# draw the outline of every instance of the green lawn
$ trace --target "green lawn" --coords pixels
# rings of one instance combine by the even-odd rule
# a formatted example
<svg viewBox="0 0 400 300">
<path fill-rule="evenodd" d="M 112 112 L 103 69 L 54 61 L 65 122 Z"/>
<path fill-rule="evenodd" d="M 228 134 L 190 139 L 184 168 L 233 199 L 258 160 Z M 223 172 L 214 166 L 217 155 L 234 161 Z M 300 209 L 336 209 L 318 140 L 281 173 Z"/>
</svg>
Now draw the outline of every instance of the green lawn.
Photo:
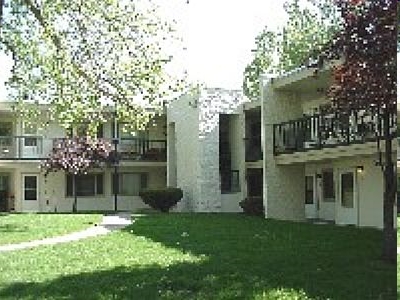
<svg viewBox="0 0 400 300">
<path fill-rule="evenodd" d="M 72 232 L 90 227 L 94 223 L 101 221 L 101 215 L 95 214 L 78 214 L 74 215 L 70 214 L 14 214 L 0 213 L 0 245 L 35 240 Z"/>
<path fill-rule="evenodd" d="M 329 225 L 316 225 L 267 220 L 239 215 L 191 214 L 152 214 L 137 218 L 136 222 L 125 230 L 108 235 L 73 243 L 0 254 L 0 299 L 172 299 L 370 299 L 392 299 L 396 297 L 396 266 L 389 266 L 378 260 L 381 244 L 381 232 L 377 230 L 337 227 Z"/>
</svg>

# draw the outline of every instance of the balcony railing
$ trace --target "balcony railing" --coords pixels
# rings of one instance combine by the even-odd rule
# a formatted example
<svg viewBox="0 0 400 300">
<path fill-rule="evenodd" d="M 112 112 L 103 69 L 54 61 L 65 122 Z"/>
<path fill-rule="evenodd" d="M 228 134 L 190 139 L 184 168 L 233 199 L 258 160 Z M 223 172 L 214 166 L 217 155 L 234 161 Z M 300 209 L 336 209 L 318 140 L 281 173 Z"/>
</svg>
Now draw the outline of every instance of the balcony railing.
<svg viewBox="0 0 400 300">
<path fill-rule="evenodd" d="M 140 138 L 121 138 L 118 147 L 118 151 L 120 155 L 120 160 L 131 160 L 154 161 L 166 161 L 166 149 L 167 144 L 166 140 L 155 140 Z"/>
<path fill-rule="evenodd" d="M 383 137 L 383 128 L 382 113 L 375 106 L 367 109 L 350 111 L 348 115 L 344 116 L 340 116 L 336 113 L 305 116 L 302 118 L 274 125 L 274 155 L 332 147 L 375 141 Z M 396 115 L 394 111 L 390 116 L 390 132 L 395 138 L 396 128 Z"/>
<path fill-rule="evenodd" d="M 0 136 L 0 159 L 38 159 L 43 157 L 43 149 L 44 141 L 43 137 L 39 136 Z"/>
<path fill-rule="evenodd" d="M 45 138 L 41 136 L 0 136 L 0 160 L 20 159 L 19 160 L 45 159 L 54 147 L 56 141 L 60 140 L 60 138 Z M 118 145 L 119 159 L 126 161 L 130 160 L 149 161 L 166 161 L 166 140 L 156 140 L 137 138 L 121 138 Z M 112 141 L 113 140 L 109 139 L 111 145 Z"/>
</svg>

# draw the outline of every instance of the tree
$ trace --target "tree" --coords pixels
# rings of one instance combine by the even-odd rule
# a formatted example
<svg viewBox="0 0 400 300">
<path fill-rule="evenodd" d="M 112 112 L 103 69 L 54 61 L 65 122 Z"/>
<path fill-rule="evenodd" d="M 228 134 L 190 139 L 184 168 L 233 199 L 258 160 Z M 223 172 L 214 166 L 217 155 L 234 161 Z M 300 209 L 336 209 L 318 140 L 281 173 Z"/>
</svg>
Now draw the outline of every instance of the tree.
<svg viewBox="0 0 400 300">
<path fill-rule="evenodd" d="M 40 122 L 37 106 L 25 106 L 26 102 L 34 103 L 43 102 L 49 104 L 49 121 L 56 121 L 65 127 L 70 127 L 72 123 L 80 123 L 85 120 L 92 119 L 89 129 L 93 133 L 98 124 L 107 120 L 101 112 L 104 106 L 113 105 L 118 109 L 117 119 L 127 123 L 131 130 L 142 129 L 153 116 L 162 113 L 165 102 L 172 100 L 182 89 L 185 84 L 184 75 L 175 77 L 167 70 L 173 58 L 173 52 L 180 47 L 180 40 L 175 35 L 173 26 L 161 18 L 157 8 L 151 1 L 141 0 L 137 1 L 107 0 L 102 1 L 88 0 L 69 1 L 65 0 L 1 0 L 0 6 L 3 12 L 0 16 L 1 28 L 0 47 L 12 55 L 15 63 L 12 72 L 12 76 L 8 84 L 10 88 L 10 97 L 19 104 L 16 108 L 19 114 L 25 119 Z"/>
<path fill-rule="evenodd" d="M 47 159 L 41 163 L 41 168 L 46 177 L 50 172 L 63 171 L 69 174 L 73 174 L 74 199 L 72 211 L 77 212 L 77 200 L 76 179 L 78 174 L 87 174 L 89 169 L 103 167 L 109 162 L 110 162 L 112 145 L 104 139 L 95 139 L 87 136 L 85 137 L 79 137 L 59 139 L 55 140 L 53 148 Z"/>
<path fill-rule="evenodd" d="M 284 8 L 288 16 L 288 20 L 280 30 L 276 31 L 272 31 L 266 28 L 256 37 L 255 42 L 254 58 L 246 67 L 244 73 L 243 89 L 246 96 L 252 99 L 258 99 L 260 95 L 259 81 L 260 75 L 267 72 L 278 75 L 291 70 L 304 64 L 307 59 L 317 55 L 322 48 L 331 40 L 340 27 L 340 17 L 337 13 L 337 10 L 331 0 L 307 0 L 305 7 L 300 6 L 299 0 L 289 0 L 284 3 Z"/>
<path fill-rule="evenodd" d="M 373 107 L 382 122 L 377 131 L 378 149 L 380 153 L 381 139 L 384 143 L 383 157 L 379 159 L 378 164 L 382 166 L 384 183 L 383 223 L 384 221 L 382 256 L 385 261 L 396 262 L 396 233 L 394 227 L 394 207 L 396 195 L 396 185 L 395 166 L 393 160 L 392 142 L 395 137 L 396 123 L 396 77 L 397 23 L 396 16 L 397 4 L 395 0 L 376 0 L 372 1 L 356 0 L 337 0 L 337 4 L 340 9 L 344 24 L 343 30 L 333 45 L 332 51 L 341 52 L 344 58 L 344 63 L 338 67 L 334 69 L 334 81 L 329 93 L 332 98 L 333 109 L 341 115 L 346 116 L 350 110 Z"/>
</svg>

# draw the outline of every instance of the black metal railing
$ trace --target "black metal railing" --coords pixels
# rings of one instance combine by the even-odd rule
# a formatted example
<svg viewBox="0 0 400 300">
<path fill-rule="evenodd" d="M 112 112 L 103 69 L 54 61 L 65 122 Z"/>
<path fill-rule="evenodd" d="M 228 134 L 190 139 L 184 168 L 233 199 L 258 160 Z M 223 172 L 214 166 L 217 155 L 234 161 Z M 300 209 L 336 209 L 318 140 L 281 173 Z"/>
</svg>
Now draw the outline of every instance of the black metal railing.
<svg viewBox="0 0 400 300">
<path fill-rule="evenodd" d="M 132 160 L 155 161 L 166 161 L 167 157 L 167 140 L 162 140 L 139 138 L 121 138 L 118 147 L 121 160 Z"/>
<path fill-rule="evenodd" d="M 382 111 L 374 106 L 367 109 L 354 110 L 345 115 L 341 115 L 334 113 L 319 114 L 308 116 L 274 125 L 273 137 L 274 141 L 274 154 L 276 155 L 301 151 L 346 145 L 375 141 L 383 137 L 383 128 Z M 396 130 L 396 112 L 390 114 L 390 132 L 395 138 Z"/>
<path fill-rule="evenodd" d="M 45 138 L 42 136 L 0 136 L 0 160 L 19 159 L 19 160 L 28 159 L 45 159 L 55 146 L 58 140 L 59 141 L 67 138 Z M 166 161 L 166 140 L 155 140 L 143 138 L 120 138 L 118 148 L 119 159 L 124 160 L 158 161 Z M 112 139 L 104 139 L 109 141 L 111 145 Z"/>
<path fill-rule="evenodd" d="M 251 138 L 245 138 L 245 158 L 246 162 L 249 162 L 262 160 L 263 156 L 261 145 L 261 137 L 253 137 Z"/>
</svg>

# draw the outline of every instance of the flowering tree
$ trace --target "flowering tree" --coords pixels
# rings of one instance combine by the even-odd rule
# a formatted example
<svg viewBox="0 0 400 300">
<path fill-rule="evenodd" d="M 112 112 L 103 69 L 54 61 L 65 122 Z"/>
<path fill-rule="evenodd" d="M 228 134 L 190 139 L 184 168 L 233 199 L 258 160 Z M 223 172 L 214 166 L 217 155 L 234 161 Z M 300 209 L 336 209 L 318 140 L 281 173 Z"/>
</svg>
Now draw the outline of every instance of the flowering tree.
<svg viewBox="0 0 400 300">
<path fill-rule="evenodd" d="M 72 138 L 55 139 L 53 148 L 47 159 L 41 163 L 41 168 L 46 176 L 51 172 L 55 172 L 61 170 L 73 175 L 73 184 L 74 188 L 73 192 L 74 196 L 73 212 L 77 211 L 76 175 L 81 174 L 86 174 L 89 169 L 99 167 L 103 167 L 110 161 L 111 157 L 112 145 L 104 139 L 95 139 L 88 137 L 76 137 Z"/>
<path fill-rule="evenodd" d="M 332 47 L 332 51 L 343 53 L 344 63 L 338 67 L 334 69 L 333 83 L 329 93 L 332 98 L 333 109 L 339 114 L 346 116 L 349 111 L 356 109 L 373 109 L 379 117 L 380 122 L 377 129 L 378 149 L 381 154 L 381 140 L 384 144 L 383 157 L 380 156 L 378 163 L 382 167 L 384 180 L 384 202 L 383 206 L 384 218 L 383 258 L 388 261 L 396 261 L 396 233 L 394 227 L 394 207 L 396 195 L 396 187 L 395 166 L 393 162 L 393 154 L 392 143 L 395 136 L 396 120 L 396 74 L 397 26 L 396 21 L 397 0 L 376 0 L 372 1 L 356 0 L 335 0 L 340 9 L 344 24 L 343 30 Z"/>
</svg>

